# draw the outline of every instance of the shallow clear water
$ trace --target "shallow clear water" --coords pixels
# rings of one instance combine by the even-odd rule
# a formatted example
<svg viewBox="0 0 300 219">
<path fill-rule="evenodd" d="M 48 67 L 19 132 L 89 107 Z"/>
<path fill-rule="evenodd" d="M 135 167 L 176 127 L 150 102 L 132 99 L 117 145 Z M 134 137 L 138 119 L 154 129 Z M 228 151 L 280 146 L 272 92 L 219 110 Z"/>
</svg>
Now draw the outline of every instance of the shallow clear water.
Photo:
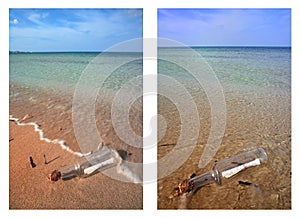
<svg viewBox="0 0 300 219">
<path fill-rule="evenodd" d="M 291 48 L 283 48 L 207 47 L 193 49 L 200 54 L 204 60 L 199 67 L 200 82 L 212 83 L 207 76 L 207 74 L 215 75 L 223 90 L 215 90 L 213 86 L 208 89 L 197 82 L 189 69 L 191 63 L 197 61 L 193 55 L 189 55 L 181 48 L 164 48 L 159 50 L 158 57 L 164 57 L 158 64 L 158 74 L 173 78 L 183 86 L 193 99 L 185 98 L 184 109 L 179 108 L 176 99 L 186 95 L 179 89 L 166 83 L 158 83 L 158 93 L 164 93 L 158 96 L 158 112 L 160 116 L 158 122 L 158 159 L 161 159 L 173 152 L 185 127 L 188 127 L 188 132 L 196 132 L 200 135 L 195 137 L 196 142 L 193 146 L 189 140 L 182 136 L 186 148 L 194 146 L 191 154 L 185 162 L 171 174 L 158 180 L 158 208 L 182 208 L 183 198 L 168 198 L 178 183 L 187 178 L 193 173 L 200 174 L 212 168 L 214 161 L 223 159 L 244 151 L 261 146 L 267 151 L 269 158 L 267 164 L 249 169 L 240 174 L 228 184 L 221 186 L 212 184 L 202 188 L 188 200 L 184 199 L 185 208 L 206 209 L 291 209 Z M 214 116 L 210 96 L 212 92 L 220 92 L 224 94 L 225 105 L 224 109 L 218 109 L 225 114 L 225 134 L 217 137 L 216 142 L 220 139 L 220 144 L 216 153 L 205 167 L 199 168 L 199 161 L 208 140 Z M 199 131 L 195 126 L 196 115 L 191 114 L 189 119 L 182 120 L 183 114 L 191 108 L 195 103 L 200 126 Z M 184 68 L 168 61 L 165 57 L 178 57 L 181 63 L 186 63 Z M 161 92 L 169 89 L 177 96 L 173 99 L 169 99 L 168 94 Z M 253 183 L 251 187 L 238 184 L 239 180 Z M 166 166 L 160 165 L 158 171 L 162 171 Z M 178 160 L 182 154 L 178 153 Z M 210 71 L 205 67 L 210 66 Z"/>
<path fill-rule="evenodd" d="M 118 96 L 118 91 L 132 80 L 136 82 L 134 85 L 135 90 L 141 97 L 142 93 L 142 53 L 106 53 L 105 54 L 77 52 L 79 53 L 24 53 L 10 54 L 10 113 L 13 117 L 22 118 L 26 115 L 29 115 L 24 122 L 36 122 L 44 132 L 46 137 L 52 139 L 60 139 L 65 140 L 67 145 L 74 151 L 81 151 L 82 147 L 78 143 L 78 136 L 75 135 L 72 116 L 73 106 L 76 106 L 77 118 L 79 115 L 82 123 L 76 123 L 78 130 L 85 130 L 88 125 L 85 117 L 93 114 L 100 139 L 109 146 L 123 151 L 130 155 L 128 159 L 135 162 L 142 162 L 142 151 L 141 147 L 136 147 L 119 138 L 114 130 L 113 123 L 111 116 L 111 108 L 115 98 Z M 127 118 L 129 115 L 131 128 L 138 136 L 142 136 L 142 97 L 135 100 L 128 108 L 128 115 L 119 114 L 115 110 L 116 118 Z M 91 87 L 99 85 L 99 89 L 95 98 L 92 103 L 93 108 L 82 105 L 89 97 Z M 83 94 L 77 105 L 73 102 L 76 89 L 78 93 Z M 87 136 L 85 137 L 91 139 L 89 147 L 96 149 L 98 145 L 94 145 L 94 136 Z M 124 65 L 118 66 L 119 60 L 125 60 Z M 123 96 L 131 96 L 130 92 L 126 93 L 123 88 Z M 78 86 L 78 83 L 83 80 L 85 82 L 84 86 Z M 114 69 L 111 73 L 107 69 Z M 128 64 L 126 60 L 131 60 Z M 101 54 L 102 58 L 98 59 Z"/>
</svg>

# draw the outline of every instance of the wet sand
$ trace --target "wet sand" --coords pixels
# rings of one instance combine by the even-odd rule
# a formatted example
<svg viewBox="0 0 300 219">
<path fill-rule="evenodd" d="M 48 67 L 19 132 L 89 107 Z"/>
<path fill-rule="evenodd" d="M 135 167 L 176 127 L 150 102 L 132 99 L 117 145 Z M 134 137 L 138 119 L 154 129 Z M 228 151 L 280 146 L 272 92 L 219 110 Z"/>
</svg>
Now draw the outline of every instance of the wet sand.
<svg viewBox="0 0 300 219">
<path fill-rule="evenodd" d="M 195 209 L 291 209 L 291 179 L 292 175 L 291 168 L 291 105 L 289 93 L 283 93 L 275 89 L 257 89 L 257 92 L 225 93 L 226 100 L 227 114 L 226 129 L 220 146 L 216 154 L 205 168 L 198 168 L 199 159 L 207 142 L 210 126 L 210 111 L 209 104 L 204 95 L 198 94 L 193 95 L 198 108 L 201 126 L 198 141 L 189 159 L 178 169 L 168 176 L 158 180 L 158 209 L 176 209 L 180 208 Z M 267 163 L 256 167 L 250 168 L 238 174 L 228 184 L 220 186 L 216 184 L 210 184 L 201 188 L 189 199 L 182 197 L 168 198 L 178 184 L 193 174 L 199 175 L 211 169 L 215 161 L 219 161 L 237 154 L 258 147 L 263 147 L 266 151 L 268 155 Z M 168 125 L 166 133 L 158 143 L 158 159 L 160 159 L 168 154 L 175 146 L 180 133 L 181 123 L 178 111 L 175 105 L 164 99 L 159 97 L 158 101 L 159 105 L 159 114 L 163 116 Z M 251 185 L 240 184 L 239 181 L 251 183 Z M 160 127 L 160 121 L 158 121 L 158 127 Z"/>
<path fill-rule="evenodd" d="M 16 118 L 22 118 L 26 117 L 25 123 L 33 122 L 39 124 L 46 138 L 53 139 L 63 139 L 70 149 L 74 151 L 82 151 L 85 153 L 95 149 L 99 143 L 99 136 L 104 143 L 110 147 L 119 150 L 123 150 L 130 154 L 128 161 L 136 163 L 142 163 L 142 159 L 143 155 L 141 145 L 141 141 L 136 142 L 135 146 L 129 145 L 124 139 L 120 139 L 113 126 L 111 115 L 112 110 L 111 106 L 116 91 L 106 90 L 101 93 L 95 103 L 95 108 L 92 113 L 84 103 L 81 108 L 77 108 L 76 115 L 71 115 L 74 111 L 73 98 L 74 90 L 67 91 L 58 89 L 54 90 L 39 88 L 32 88 L 16 83 L 10 82 L 10 97 L 9 114 Z M 130 126 L 137 135 L 142 136 L 142 100 L 140 97 L 131 107 L 129 112 Z M 95 113 L 96 121 L 90 121 L 96 123 L 98 135 L 94 135 L 91 129 L 92 125 L 88 125 L 90 117 L 88 115 Z M 126 118 L 123 114 L 119 114 L 116 120 L 118 122 Z M 74 128 L 75 124 L 78 130 L 86 130 L 76 135 Z M 124 134 L 127 138 L 129 135 L 126 128 L 124 128 Z M 73 120 L 74 116 L 77 118 L 76 125 Z"/>
<path fill-rule="evenodd" d="M 52 182 L 47 179 L 47 175 L 52 171 L 66 165 L 73 163 L 77 157 L 62 149 L 59 145 L 53 143 L 49 143 L 40 140 L 39 135 L 34 129 L 33 125 L 20 126 L 10 120 L 9 125 L 9 209 L 142 209 L 143 205 L 142 187 L 140 184 L 126 183 L 114 180 L 100 173 L 84 179 L 76 178 L 66 181 L 60 180 L 56 182 Z M 30 163 L 31 156 L 36 166 L 33 169 Z M 47 164 L 44 162 L 44 154 L 46 158 Z"/>
</svg>

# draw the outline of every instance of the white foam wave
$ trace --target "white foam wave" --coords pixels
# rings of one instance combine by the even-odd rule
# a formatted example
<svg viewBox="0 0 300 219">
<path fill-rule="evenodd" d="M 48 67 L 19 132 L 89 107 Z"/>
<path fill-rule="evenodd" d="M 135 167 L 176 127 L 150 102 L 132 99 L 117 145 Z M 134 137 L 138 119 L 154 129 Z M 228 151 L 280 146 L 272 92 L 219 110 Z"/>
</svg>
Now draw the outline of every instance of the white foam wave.
<svg viewBox="0 0 300 219">
<path fill-rule="evenodd" d="M 16 118 L 11 115 L 10 114 L 9 120 L 12 121 L 16 122 L 17 125 L 24 126 L 30 125 L 34 126 L 34 130 L 39 133 L 40 140 L 50 143 L 58 144 L 62 147 L 61 148 L 79 157 L 84 156 L 90 153 L 84 154 L 80 152 L 76 152 L 71 149 L 70 148 L 70 147 L 66 145 L 65 141 L 60 139 L 51 139 L 44 137 L 44 133 L 37 123 L 33 122 L 22 122 L 30 116 L 26 115 L 21 119 Z M 118 174 L 122 174 L 124 176 L 130 181 L 134 183 L 142 183 L 142 180 L 140 176 L 136 173 L 123 161 L 121 157 L 120 156 L 120 161 L 117 166 L 117 172 Z M 114 152 L 118 154 L 117 156 L 119 156 L 118 152 Z"/>
<path fill-rule="evenodd" d="M 58 144 L 62 147 L 61 148 L 77 156 L 82 156 L 84 155 L 80 152 L 77 152 L 73 151 L 70 147 L 66 145 L 65 141 L 60 139 L 52 139 L 54 140 L 44 137 L 44 133 L 42 129 L 41 129 L 37 123 L 33 122 L 26 122 L 28 123 L 22 122 L 22 121 L 29 117 L 26 115 L 21 119 L 16 118 L 11 115 L 9 117 L 10 122 L 11 121 L 17 122 L 16 123 L 16 124 L 21 126 L 25 126 L 29 125 L 34 126 L 34 131 L 38 132 L 40 139 L 41 140 L 50 143 Z"/>
<path fill-rule="evenodd" d="M 142 183 L 142 179 L 141 178 L 138 174 L 131 170 L 131 169 L 126 163 L 122 162 L 117 166 L 117 173 L 121 174 L 125 176 L 127 178 L 132 182 L 137 184 L 138 183 Z"/>
</svg>

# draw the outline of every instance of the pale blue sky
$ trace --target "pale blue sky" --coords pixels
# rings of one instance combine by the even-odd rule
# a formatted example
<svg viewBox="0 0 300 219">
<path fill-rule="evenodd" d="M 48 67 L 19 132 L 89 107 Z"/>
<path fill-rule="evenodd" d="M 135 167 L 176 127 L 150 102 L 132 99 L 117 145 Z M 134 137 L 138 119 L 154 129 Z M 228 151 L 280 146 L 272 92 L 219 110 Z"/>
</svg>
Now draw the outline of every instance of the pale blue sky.
<svg viewBox="0 0 300 219">
<path fill-rule="evenodd" d="M 143 37 L 143 20 L 142 9 L 10 9 L 9 17 L 10 23 L 10 27 L 9 31 L 10 37 L 10 50 L 15 51 L 31 51 L 35 52 L 48 51 L 103 51 L 116 44 L 131 39 Z M 142 48 L 132 48 L 133 50 Z M 140 44 L 136 47 L 142 47 Z"/>
<path fill-rule="evenodd" d="M 190 46 L 291 46 L 291 9 L 158 9 L 158 33 L 159 37 L 175 40 Z"/>
</svg>

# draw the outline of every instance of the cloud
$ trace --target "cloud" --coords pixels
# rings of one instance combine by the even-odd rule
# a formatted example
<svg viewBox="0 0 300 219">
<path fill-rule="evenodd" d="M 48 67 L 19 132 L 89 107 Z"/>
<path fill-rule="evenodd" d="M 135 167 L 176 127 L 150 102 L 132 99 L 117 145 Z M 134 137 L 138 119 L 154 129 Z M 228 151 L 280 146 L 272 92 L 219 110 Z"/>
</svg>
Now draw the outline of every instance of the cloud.
<svg viewBox="0 0 300 219">
<path fill-rule="evenodd" d="M 132 10 L 127 10 L 126 13 L 130 16 L 134 17 L 138 17 L 143 15 L 143 11 L 139 9 L 130 9 Z"/>
<path fill-rule="evenodd" d="M 126 10 L 108 9 L 96 10 L 92 9 L 66 10 L 49 9 L 45 10 L 14 10 L 10 12 L 12 22 L 15 17 L 22 18 L 22 25 L 10 25 L 10 50 L 39 51 L 99 51 L 104 50 L 119 42 L 130 39 L 142 37 L 142 10 Z"/>
<path fill-rule="evenodd" d="M 18 19 L 14 18 L 16 19 L 14 19 L 11 21 L 9 22 L 12 24 L 17 25 L 19 23 Z"/>
<path fill-rule="evenodd" d="M 44 19 L 50 14 L 46 13 L 42 13 L 40 14 L 36 13 L 32 13 L 34 14 L 30 14 L 28 18 L 28 20 L 29 20 L 34 23 L 39 25 L 43 25 L 44 23 L 41 21 Z"/>
</svg>

